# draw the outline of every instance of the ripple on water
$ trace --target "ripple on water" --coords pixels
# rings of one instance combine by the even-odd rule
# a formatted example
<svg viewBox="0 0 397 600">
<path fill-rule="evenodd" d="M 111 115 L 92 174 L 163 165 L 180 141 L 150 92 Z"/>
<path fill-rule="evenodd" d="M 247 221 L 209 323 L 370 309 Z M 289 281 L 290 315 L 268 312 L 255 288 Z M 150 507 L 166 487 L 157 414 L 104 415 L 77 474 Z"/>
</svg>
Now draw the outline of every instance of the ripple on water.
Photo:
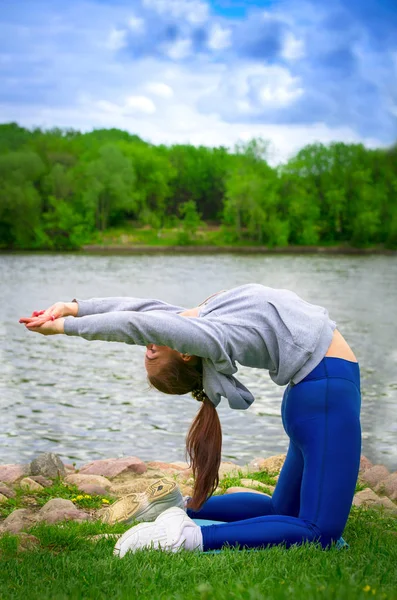
<svg viewBox="0 0 397 600">
<path fill-rule="evenodd" d="M 394 305 L 397 294 L 397 261 L 395 257 L 267 256 L 138 256 L 40 255 L 40 260 L 34 255 L 1 255 L 0 265 L 3 299 L 0 321 L 0 390 L 2 463 L 29 460 L 42 451 L 55 451 L 66 460 L 73 460 L 79 463 L 110 456 L 136 455 L 144 459 L 180 460 L 184 458 L 184 442 L 187 429 L 197 410 L 197 403 L 187 398 L 165 397 L 148 387 L 143 366 L 143 349 L 121 344 L 110 344 L 65 337 L 44 338 L 28 332 L 17 322 L 18 318 L 57 300 L 101 296 L 125 296 L 158 297 L 173 303 L 190 307 L 217 290 L 255 281 L 270 286 L 292 289 L 309 301 L 325 305 L 360 359 L 362 378 L 362 407 L 363 449 L 370 459 L 397 469 L 396 427 L 397 383 L 395 377 L 397 361 L 395 309 Z M 255 456 L 276 454 L 286 450 L 288 441 L 282 427 L 280 408 L 283 390 L 274 385 L 265 372 L 242 368 L 239 377 L 257 398 L 249 411 L 230 411 L 224 401 L 219 408 L 224 434 L 223 457 L 236 457 L 241 464 Z"/>
</svg>

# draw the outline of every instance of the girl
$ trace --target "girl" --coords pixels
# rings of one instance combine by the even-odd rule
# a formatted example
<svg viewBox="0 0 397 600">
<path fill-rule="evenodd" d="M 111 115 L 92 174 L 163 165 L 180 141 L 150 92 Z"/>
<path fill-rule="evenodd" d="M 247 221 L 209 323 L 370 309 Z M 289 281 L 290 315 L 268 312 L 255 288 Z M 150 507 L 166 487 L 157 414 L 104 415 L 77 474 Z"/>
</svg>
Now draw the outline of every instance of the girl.
<svg viewBox="0 0 397 600">
<path fill-rule="evenodd" d="M 341 536 L 349 514 L 359 468 L 361 447 L 359 366 L 353 353 L 324 308 L 306 302 L 290 291 L 249 284 L 215 294 L 201 305 L 188 310 L 156 300 L 129 298 L 107 298 L 56 304 L 41 312 L 20 320 L 28 329 L 45 335 L 62 334 L 93 340 L 116 341 L 146 346 L 145 365 L 150 383 L 166 394 L 192 394 L 202 405 L 187 436 L 187 451 L 191 459 L 195 479 L 194 492 L 186 513 L 182 508 L 173 507 L 161 513 L 153 523 L 143 523 L 128 530 L 116 544 L 115 553 L 122 557 L 126 552 L 148 547 L 174 551 L 182 547 L 188 549 L 216 550 L 226 544 L 254 548 L 283 543 L 287 546 L 308 541 L 319 541 L 324 548 Z M 210 497 L 218 484 L 218 472 L 221 456 L 221 428 L 215 407 L 224 396 L 232 409 L 247 409 L 254 400 L 251 392 L 235 378 L 236 363 L 267 370 L 275 384 L 286 386 L 281 409 L 284 428 L 290 440 L 287 457 L 272 497 L 247 493 Z M 200 527 L 191 518 L 218 520 L 225 523 Z"/>
</svg>

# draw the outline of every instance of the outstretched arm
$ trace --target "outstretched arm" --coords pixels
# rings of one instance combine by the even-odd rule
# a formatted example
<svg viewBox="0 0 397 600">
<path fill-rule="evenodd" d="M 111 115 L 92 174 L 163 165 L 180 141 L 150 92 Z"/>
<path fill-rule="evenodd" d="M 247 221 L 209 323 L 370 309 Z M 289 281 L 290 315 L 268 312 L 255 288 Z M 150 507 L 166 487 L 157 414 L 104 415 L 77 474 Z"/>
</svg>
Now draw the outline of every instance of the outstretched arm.
<svg viewBox="0 0 397 600">
<path fill-rule="evenodd" d="M 88 340 L 118 341 L 136 345 L 147 345 L 151 343 L 167 346 L 180 352 L 211 359 L 220 371 L 234 373 L 235 369 L 232 359 L 228 354 L 225 330 L 225 325 L 217 320 L 209 318 L 193 318 L 156 310 L 149 312 L 115 312 L 78 318 L 69 317 L 65 319 L 64 330 L 67 335 L 83 337 Z"/>
<path fill-rule="evenodd" d="M 81 317 L 89 315 L 123 311 L 144 312 L 159 310 L 176 313 L 183 312 L 186 308 L 171 304 L 155 299 L 128 297 L 107 297 L 105 298 L 94 298 L 86 300 L 75 299 L 74 301 L 78 306 L 78 311 L 76 316 Z"/>
</svg>

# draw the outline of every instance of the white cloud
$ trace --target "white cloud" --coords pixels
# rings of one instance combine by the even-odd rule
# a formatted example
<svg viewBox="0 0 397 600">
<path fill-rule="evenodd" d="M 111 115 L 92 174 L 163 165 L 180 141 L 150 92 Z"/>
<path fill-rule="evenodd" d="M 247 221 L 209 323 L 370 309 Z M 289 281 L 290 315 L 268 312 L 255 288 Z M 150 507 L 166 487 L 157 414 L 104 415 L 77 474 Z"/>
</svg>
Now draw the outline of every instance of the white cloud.
<svg viewBox="0 0 397 600">
<path fill-rule="evenodd" d="M 124 112 L 143 113 L 148 114 L 152 114 L 156 112 L 156 107 L 153 101 L 149 98 L 145 96 L 131 96 L 127 98 L 123 111 Z"/>
<path fill-rule="evenodd" d="M 126 31 L 114 28 L 113 28 L 110 33 L 105 44 L 108 49 L 116 51 L 122 48 L 126 45 Z"/>
<path fill-rule="evenodd" d="M 130 30 L 137 33 L 141 33 L 144 31 L 145 27 L 145 23 L 143 19 L 138 17 L 132 16 L 128 19 L 128 26 Z"/>
<path fill-rule="evenodd" d="M 285 59 L 290 61 L 297 60 L 301 58 L 305 55 L 305 50 L 304 41 L 295 37 L 293 34 L 290 33 L 285 36 L 284 45 L 281 54 Z"/>
<path fill-rule="evenodd" d="M 153 94 L 160 97 L 165 98 L 171 98 L 174 94 L 173 89 L 168 85 L 164 83 L 158 82 L 153 82 L 146 85 L 146 89 Z"/>
<path fill-rule="evenodd" d="M 265 84 L 260 86 L 258 93 L 259 100 L 262 106 L 271 105 L 283 106 L 284 107 L 292 103 L 303 94 L 304 90 L 300 85 L 298 77 L 292 77 L 289 72 L 285 69 L 276 66 L 266 68 L 268 72 L 263 79 L 267 82 Z"/>
<path fill-rule="evenodd" d="M 198 0 L 143 0 L 143 6 L 155 10 L 158 14 L 170 16 L 177 19 L 184 19 L 193 24 L 196 23 L 203 23 L 208 19 L 209 13 L 208 3 Z"/>
<path fill-rule="evenodd" d="M 164 49 L 169 58 L 174 59 L 172 60 L 177 60 L 185 58 L 190 54 L 191 50 L 191 41 L 188 39 L 181 39 L 170 45 L 169 45 Z"/>
<path fill-rule="evenodd" d="M 209 35 L 208 46 L 210 49 L 215 50 L 223 49 L 229 47 L 231 44 L 231 30 L 223 28 L 219 25 L 215 24 L 212 28 Z"/>
</svg>

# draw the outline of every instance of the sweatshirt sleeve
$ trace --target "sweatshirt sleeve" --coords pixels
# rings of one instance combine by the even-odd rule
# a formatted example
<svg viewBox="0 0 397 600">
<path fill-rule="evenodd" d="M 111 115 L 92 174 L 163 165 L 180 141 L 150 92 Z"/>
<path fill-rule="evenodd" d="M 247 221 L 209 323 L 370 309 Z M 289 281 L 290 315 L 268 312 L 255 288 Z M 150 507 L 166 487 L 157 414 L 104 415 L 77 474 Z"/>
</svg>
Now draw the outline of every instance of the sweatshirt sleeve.
<svg viewBox="0 0 397 600">
<path fill-rule="evenodd" d="M 151 343 L 167 346 L 182 353 L 186 353 L 211 360 L 220 372 L 231 374 L 237 370 L 227 351 L 225 340 L 224 324 L 214 319 L 185 317 L 171 312 L 157 311 L 143 312 L 122 311 L 86 316 L 80 318 L 66 317 L 64 324 L 65 333 L 70 336 L 80 336 L 87 340 L 115 341 L 144 346 Z"/>
<path fill-rule="evenodd" d="M 183 307 L 169 304 L 160 300 L 152 299 L 129 297 L 108 297 L 106 298 L 94 298 L 86 300 L 76 299 L 72 300 L 78 304 L 78 310 L 77 317 L 83 317 L 89 315 L 123 311 L 127 311 L 146 312 L 156 310 L 178 313 L 187 310 Z"/>
</svg>

